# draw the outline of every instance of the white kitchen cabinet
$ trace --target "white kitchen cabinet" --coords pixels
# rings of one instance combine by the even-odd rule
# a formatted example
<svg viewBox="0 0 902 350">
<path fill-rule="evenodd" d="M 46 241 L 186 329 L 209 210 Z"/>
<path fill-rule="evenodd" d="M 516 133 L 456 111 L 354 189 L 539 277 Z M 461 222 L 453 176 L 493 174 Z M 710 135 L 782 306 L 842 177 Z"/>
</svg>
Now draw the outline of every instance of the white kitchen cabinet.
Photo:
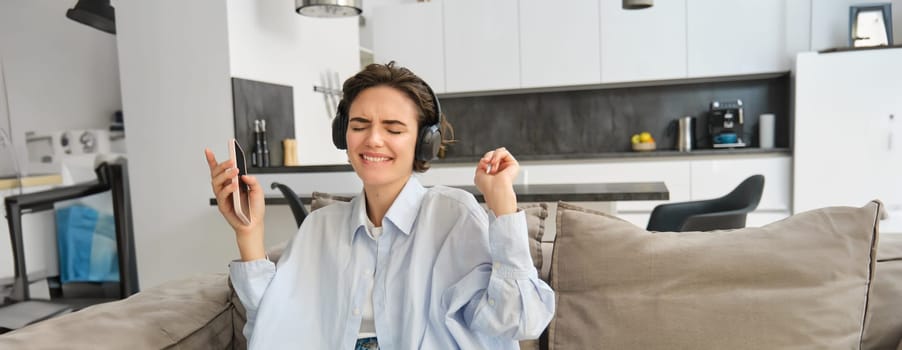
<svg viewBox="0 0 902 350">
<path fill-rule="evenodd" d="M 717 0 L 687 0 L 688 77 L 722 76 L 787 71 L 791 68 L 791 58 L 787 51 L 786 38 L 787 10 L 785 0 L 732 1 Z"/>
<path fill-rule="evenodd" d="M 601 79 L 603 83 L 686 78 L 687 74 L 686 0 L 657 1 L 653 7 L 641 10 L 623 10 L 621 0 L 600 0 L 600 15 Z"/>
<path fill-rule="evenodd" d="M 900 230 L 902 221 L 898 214 L 902 214 L 902 124 L 902 56 L 902 48 L 820 54 L 811 52 L 799 55 L 795 73 L 795 97 L 793 211 L 795 213 L 827 206 L 861 206 L 873 199 L 881 199 L 893 217 L 886 225 L 887 229 Z"/>
<path fill-rule="evenodd" d="M 446 79 L 446 92 L 456 92 L 516 89 L 520 87 L 520 69 L 518 0 L 454 0 L 444 2 L 445 67 Z"/>
<path fill-rule="evenodd" d="M 393 60 L 399 64 L 408 68 L 427 82 L 437 94 L 445 92 L 445 70 L 442 2 L 438 1 L 431 2 L 403 4 L 392 6 L 379 7 L 374 10 L 372 18 L 373 28 L 373 47 L 374 63 L 386 63 Z"/>
<path fill-rule="evenodd" d="M 613 183 L 624 182 L 650 182 L 663 181 L 668 188 L 670 200 L 662 201 L 619 201 L 614 203 L 614 207 L 602 211 L 612 211 L 616 216 L 628 221 L 642 228 L 646 227 L 649 215 L 655 206 L 664 203 L 686 201 L 691 199 L 691 190 L 690 163 L 683 159 L 657 159 L 651 160 L 614 159 L 605 161 L 563 164 L 521 164 L 521 172 L 525 174 L 529 183 L 578 183 L 609 182 Z M 593 206 L 588 203 L 576 203 L 582 206 Z M 553 226 L 555 222 L 551 221 L 545 227 Z"/>
<path fill-rule="evenodd" d="M 717 198 L 725 195 L 734 189 L 744 180 L 753 175 L 759 174 L 765 176 L 765 184 L 762 196 L 758 206 L 758 210 L 767 211 L 788 211 L 790 207 L 790 196 L 791 190 L 790 175 L 792 164 L 792 156 L 784 155 L 779 156 L 746 158 L 697 160 L 692 161 L 692 173 L 691 196 L 692 200 L 700 200 Z"/>
<path fill-rule="evenodd" d="M 522 165 L 522 171 L 527 173 L 529 183 L 582 183 L 605 182 L 640 182 L 663 181 L 666 185 L 670 193 L 670 201 L 683 201 L 691 199 L 690 184 L 690 164 L 684 160 L 663 160 L 629 161 L 620 160 L 594 163 L 541 165 Z M 664 203 L 669 201 L 619 201 L 617 205 L 617 211 L 651 211 L 657 204 Z"/>
<path fill-rule="evenodd" d="M 572 0 L 567 2 L 565 6 L 551 4 L 547 1 L 535 0 L 520 0 L 519 18 L 521 75 L 521 88 L 594 84 L 600 83 L 599 50 L 599 0 Z"/>
<path fill-rule="evenodd" d="M 765 183 L 761 199 L 756 210 L 747 216 L 747 226 L 761 226 L 790 216 L 791 196 L 791 179 L 792 157 L 787 155 L 774 156 L 727 159 L 719 159 L 697 160 L 692 161 L 692 177 L 691 194 L 692 200 L 701 200 L 717 198 L 726 195 L 747 178 L 753 175 L 759 174 L 765 176 Z"/>
<path fill-rule="evenodd" d="M 634 182 L 661 181 L 665 183 L 670 193 L 670 199 L 666 201 L 620 201 L 615 204 L 615 215 L 640 227 L 646 227 L 651 211 L 659 204 L 711 199 L 723 196 L 731 191 L 744 179 L 755 174 L 765 175 L 765 188 L 758 209 L 747 217 L 747 226 L 761 226 L 786 217 L 790 215 L 791 173 L 792 156 L 786 155 L 752 155 L 735 157 L 683 157 L 671 159 L 629 160 L 615 160 L 576 164 L 522 164 L 521 172 L 526 174 L 529 183 Z"/>
</svg>

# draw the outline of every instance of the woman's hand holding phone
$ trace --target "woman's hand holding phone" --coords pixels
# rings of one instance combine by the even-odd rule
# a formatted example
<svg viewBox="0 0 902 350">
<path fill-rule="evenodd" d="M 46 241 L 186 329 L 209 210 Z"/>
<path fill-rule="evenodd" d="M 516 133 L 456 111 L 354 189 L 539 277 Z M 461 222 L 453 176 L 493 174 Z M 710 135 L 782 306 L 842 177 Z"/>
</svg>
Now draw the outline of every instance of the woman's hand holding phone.
<svg viewBox="0 0 902 350">
<path fill-rule="evenodd" d="M 220 212 L 236 233 L 236 238 L 243 261 L 248 261 L 265 258 L 265 251 L 263 239 L 264 235 L 264 217 L 265 207 L 263 191 L 255 177 L 246 175 L 238 178 L 239 171 L 234 160 L 229 159 L 219 163 L 210 149 L 205 149 L 205 155 L 210 171 L 212 189 L 217 201 Z M 248 209 L 243 211 L 246 215 L 249 222 L 244 222 L 236 213 L 232 196 L 239 188 L 239 181 L 243 181 L 249 191 L 240 191 L 242 197 L 239 202 L 248 204 Z"/>
</svg>

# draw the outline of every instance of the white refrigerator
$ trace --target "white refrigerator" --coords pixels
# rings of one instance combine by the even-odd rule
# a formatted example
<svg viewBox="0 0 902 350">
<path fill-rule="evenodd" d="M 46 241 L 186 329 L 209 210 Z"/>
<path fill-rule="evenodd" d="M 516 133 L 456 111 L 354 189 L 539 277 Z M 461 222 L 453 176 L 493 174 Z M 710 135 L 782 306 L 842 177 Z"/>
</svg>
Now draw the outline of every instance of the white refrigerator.
<svg viewBox="0 0 902 350">
<path fill-rule="evenodd" d="M 872 199 L 880 199 L 885 205 L 887 218 L 880 222 L 881 233 L 902 233 L 902 48 L 821 53 L 811 52 L 798 55 L 794 72 L 795 109 L 793 131 L 793 213 L 829 206 L 861 206 Z"/>
</svg>

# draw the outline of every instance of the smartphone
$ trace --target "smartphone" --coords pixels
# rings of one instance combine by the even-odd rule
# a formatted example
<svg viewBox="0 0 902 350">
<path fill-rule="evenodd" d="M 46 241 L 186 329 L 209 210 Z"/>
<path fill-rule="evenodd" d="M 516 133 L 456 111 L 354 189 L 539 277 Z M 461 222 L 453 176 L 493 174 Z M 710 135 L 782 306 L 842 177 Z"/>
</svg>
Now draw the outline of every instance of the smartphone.
<svg viewBox="0 0 902 350">
<path fill-rule="evenodd" d="M 238 176 L 232 180 L 234 184 L 237 180 L 238 186 L 237 190 L 233 191 L 232 196 L 233 205 L 235 214 L 243 223 L 247 225 L 251 223 L 250 218 L 250 211 L 248 195 L 249 189 L 247 185 L 240 178 L 247 174 L 246 162 L 244 153 L 239 143 L 234 139 L 229 140 L 229 151 L 230 159 L 235 163 L 238 170 Z"/>
</svg>

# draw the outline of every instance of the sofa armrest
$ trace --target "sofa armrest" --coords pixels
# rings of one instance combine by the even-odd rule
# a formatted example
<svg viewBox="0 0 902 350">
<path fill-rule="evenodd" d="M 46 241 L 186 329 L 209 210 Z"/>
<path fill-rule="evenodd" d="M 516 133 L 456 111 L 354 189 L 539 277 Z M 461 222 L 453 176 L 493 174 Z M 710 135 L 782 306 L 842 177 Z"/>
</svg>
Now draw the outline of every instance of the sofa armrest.
<svg viewBox="0 0 902 350">
<path fill-rule="evenodd" d="M 201 275 L 189 279 L 171 282 L 138 293 L 126 299 L 97 305 L 31 325 L 3 335 L 0 339 L 0 348 L 73 349 L 77 348 L 94 349 L 126 349 L 133 348 L 160 349 L 172 347 L 185 348 L 231 349 L 233 345 L 232 305 L 230 299 L 226 273 Z"/>
</svg>

